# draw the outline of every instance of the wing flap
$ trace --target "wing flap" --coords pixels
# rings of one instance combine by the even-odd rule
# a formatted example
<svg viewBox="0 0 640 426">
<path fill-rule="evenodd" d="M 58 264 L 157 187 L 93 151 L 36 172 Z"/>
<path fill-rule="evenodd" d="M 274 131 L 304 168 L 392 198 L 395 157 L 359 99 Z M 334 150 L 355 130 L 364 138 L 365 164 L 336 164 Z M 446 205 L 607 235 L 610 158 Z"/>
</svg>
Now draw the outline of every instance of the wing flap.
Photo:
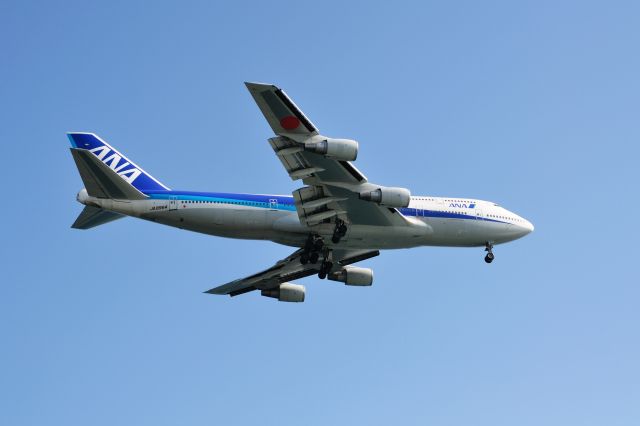
<svg viewBox="0 0 640 426">
<path fill-rule="evenodd" d="M 294 180 L 302 179 L 304 183 L 310 185 L 293 192 L 297 212 L 301 222 L 312 227 L 327 219 L 338 217 L 351 223 L 363 225 L 393 225 L 406 226 L 406 222 L 402 215 L 393 213 L 386 208 L 367 201 L 360 200 L 358 194 L 342 186 L 358 185 L 366 181 L 366 177 L 348 162 L 341 162 L 330 159 L 317 154 L 306 152 L 300 149 L 299 144 L 285 137 L 280 136 L 268 139 L 270 144 L 289 175 Z"/>
</svg>

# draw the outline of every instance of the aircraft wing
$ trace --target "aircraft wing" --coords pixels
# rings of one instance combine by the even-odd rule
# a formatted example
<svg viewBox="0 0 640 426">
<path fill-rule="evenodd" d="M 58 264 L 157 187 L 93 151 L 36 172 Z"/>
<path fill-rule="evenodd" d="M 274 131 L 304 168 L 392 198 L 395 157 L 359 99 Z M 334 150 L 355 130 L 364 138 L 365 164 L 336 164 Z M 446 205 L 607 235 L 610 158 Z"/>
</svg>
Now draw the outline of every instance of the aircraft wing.
<svg viewBox="0 0 640 426">
<path fill-rule="evenodd" d="M 302 223 L 312 227 L 335 217 L 351 224 L 382 226 L 409 226 L 406 218 L 395 208 L 386 207 L 360 198 L 360 191 L 375 190 L 380 186 L 369 183 L 364 175 L 350 162 L 311 152 L 306 149 L 306 144 L 316 144 L 329 139 L 319 134 L 315 126 L 286 94 L 283 90 L 271 84 L 245 83 L 258 106 L 277 137 L 269 139 L 270 144 L 285 168 L 292 180 L 302 180 L 306 186 L 293 192 L 297 212 Z"/>
<path fill-rule="evenodd" d="M 230 282 L 207 291 L 204 293 L 235 296 L 259 289 L 264 290 L 273 289 L 286 282 L 316 274 L 320 271 L 320 262 L 314 264 L 308 263 L 304 265 L 300 262 L 300 257 L 303 253 L 303 249 L 299 249 L 287 257 L 277 262 L 274 266 L 250 276 Z M 335 269 L 379 255 L 379 251 L 363 250 L 333 250 L 330 255 Z"/>
</svg>

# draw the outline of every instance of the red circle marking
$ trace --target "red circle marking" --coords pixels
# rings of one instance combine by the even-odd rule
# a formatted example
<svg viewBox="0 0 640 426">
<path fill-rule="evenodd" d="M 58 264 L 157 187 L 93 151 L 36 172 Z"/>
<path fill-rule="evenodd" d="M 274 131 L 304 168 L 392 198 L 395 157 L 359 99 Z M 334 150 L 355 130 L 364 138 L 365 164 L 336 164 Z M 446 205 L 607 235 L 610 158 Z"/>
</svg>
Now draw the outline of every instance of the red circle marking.
<svg viewBox="0 0 640 426">
<path fill-rule="evenodd" d="M 280 121 L 281 126 L 286 130 L 293 130 L 300 126 L 300 120 L 297 118 L 293 116 L 287 116 L 283 118 Z"/>
</svg>

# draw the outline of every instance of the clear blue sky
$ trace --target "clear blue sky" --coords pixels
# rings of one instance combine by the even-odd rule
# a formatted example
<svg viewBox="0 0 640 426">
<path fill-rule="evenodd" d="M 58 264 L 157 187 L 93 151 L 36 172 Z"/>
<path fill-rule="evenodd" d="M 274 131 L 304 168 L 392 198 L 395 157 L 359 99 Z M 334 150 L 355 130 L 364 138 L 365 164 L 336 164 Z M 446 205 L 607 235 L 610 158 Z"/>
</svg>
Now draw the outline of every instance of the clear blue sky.
<svg viewBox="0 0 640 426">
<path fill-rule="evenodd" d="M 0 324 L 0 425 L 326 425 L 331 424 L 406 425 L 638 425 L 640 421 L 640 290 L 638 286 L 638 179 L 640 96 L 640 6 L 632 1 L 280 2 L 49 2 L 7 1 L 0 3 L 0 133 L 4 154 L 0 170 L 5 195 L 2 217 Z M 338 283 L 306 279 L 308 295 L 305 304 L 284 304 L 252 294 L 232 299 L 205 295 L 201 291 L 267 267 L 291 250 L 271 243 L 217 239 L 128 218 L 87 232 L 68 228 L 81 209 L 74 197 L 82 185 L 69 152 L 65 131 L 95 131 L 172 188 L 286 194 L 295 189 L 265 141 L 272 134 L 242 83 L 247 80 L 277 83 L 289 94 L 326 135 L 358 139 L 362 150 L 356 164 L 373 181 L 410 188 L 414 194 L 465 196 L 495 201 L 533 221 L 537 230 L 523 240 L 495 248 L 496 262 L 486 266 L 481 249 L 424 248 L 390 252 L 362 264 L 376 270 L 372 288 L 348 288 Z"/>
</svg>

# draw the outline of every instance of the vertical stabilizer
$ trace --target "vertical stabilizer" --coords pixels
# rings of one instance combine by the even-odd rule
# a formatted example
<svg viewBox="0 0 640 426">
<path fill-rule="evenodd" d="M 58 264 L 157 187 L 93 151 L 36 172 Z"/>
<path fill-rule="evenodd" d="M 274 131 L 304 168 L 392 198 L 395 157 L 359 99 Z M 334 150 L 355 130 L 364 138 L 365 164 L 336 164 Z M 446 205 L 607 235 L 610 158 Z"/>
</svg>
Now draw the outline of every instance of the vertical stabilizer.
<svg viewBox="0 0 640 426">
<path fill-rule="evenodd" d="M 106 142 L 93 133 L 69 132 L 68 136 L 72 146 L 72 151 L 85 151 L 90 153 L 98 159 L 103 164 L 107 166 L 125 183 L 131 186 L 141 193 L 151 190 L 158 191 L 170 189 L 157 180 Z M 79 164 L 80 171 L 84 181 L 83 171 Z"/>
</svg>

